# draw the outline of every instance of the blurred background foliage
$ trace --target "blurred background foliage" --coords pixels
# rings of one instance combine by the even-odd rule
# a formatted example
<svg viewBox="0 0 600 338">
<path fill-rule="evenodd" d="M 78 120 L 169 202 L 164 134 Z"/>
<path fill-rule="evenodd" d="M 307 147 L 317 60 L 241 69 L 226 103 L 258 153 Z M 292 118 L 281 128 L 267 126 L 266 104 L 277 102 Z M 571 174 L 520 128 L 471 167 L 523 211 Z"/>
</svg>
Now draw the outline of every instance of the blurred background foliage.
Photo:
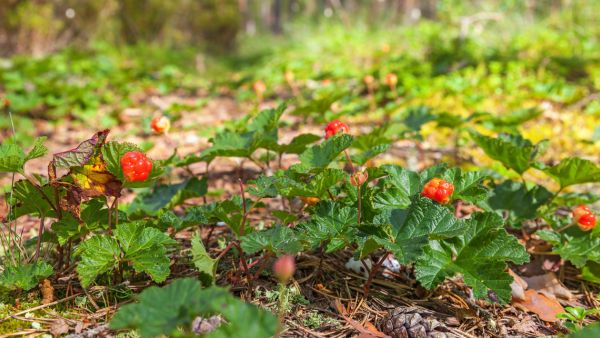
<svg viewBox="0 0 600 338">
<path fill-rule="evenodd" d="M 147 43 L 173 47 L 192 46 L 212 52 L 225 52 L 233 49 L 241 36 L 250 36 L 263 33 L 286 34 L 298 29 L 298 24 L 314 26 L 320 23 L 335 21 L 351 28 L 359 22 L 370 27 L 384 28 L 400 24 L 411 25 L 422 19 L 434 20 L 444 25 L 460 26 L 462 34 L 486 21 L 497 21 L 508 13 L 516 19 L 530 23 L 559 15 L 569 15 L 574 23 L 585 23 L 597 16 L 600 7 L 597 1 L 573 0 L 355 0 L 111 0 L 2 0 L 0 4 L 0 54 L 5 56 L 17 54 L 44 55 L 68 46 L 87 47 L 92 43 L 100 41 L 118 45 Z"/>
<path fill-rule="evenodd" d="M 122 113 L 126 108 L 151 106 L 149 96 L 170 95 L 193 99 L 227 95 L 242 103 L 253 101 L 252 82 L 262 80 L 268 89 L 266 97 L 289 100 L 290 95 L 284 75 L 286 71 L 292 71 L 301 90 L 300 99 L 315 103 L 301 108 L 313 113 L 337 100 L 344 108 L 321 116 L 333 117 L 360 112 L 364 104 L 360 90 L 363 76 L 370 74 L 382 84 L 386 73 L 393 72 L 399 76 L 398 94 L 404 99 L 394 107 L 383 106 L 389 99 L 383 98 L 381 109 L 399 111 L 412 105 L 425 104 L 437 110 L 463 116 L 476 110 L 500 114 L 544 104 L 553 108 L 568 108 L 584 118 L 583 123 L 594 125 L 600 118 L 600 103 L 596 99 L 600 86 L 600 1 L 571 0 L 162 0 L 0 0 L 0 96 L 10 98 L 18 130 L 33 131 L 30 119 L 87 121 L 103 127 L 110 127 L 122 122 Z M 600 126 L 582 137 L 588 142 L 597 143 L 600 139 Z M 0 117 L 0 137 L 8 134 L 9 120 Z M 535 129 L 534 140 L 550 136 L 544 129 Z M 331 81 L 335 86 L 319 86 L 319 81 Z"/>
</svg>

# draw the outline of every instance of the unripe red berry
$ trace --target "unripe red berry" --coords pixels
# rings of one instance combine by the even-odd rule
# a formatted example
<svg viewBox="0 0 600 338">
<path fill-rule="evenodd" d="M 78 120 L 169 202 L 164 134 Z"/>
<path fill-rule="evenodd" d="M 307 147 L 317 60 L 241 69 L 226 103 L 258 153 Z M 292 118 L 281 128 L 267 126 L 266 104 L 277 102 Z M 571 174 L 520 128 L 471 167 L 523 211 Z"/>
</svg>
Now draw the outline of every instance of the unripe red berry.
<svg viewBox="0 0 600 338">
<path fill-rule="evenodd" d="M 334 120 L 327 124 L 326 128 L 325 129 L 325 139 L 329 138 L 338 133 L 349 133 L 349 127 L 344 123 L 338 120 Z"/>
<path fill-rule="evenodd" d="M 366 75 L 363 79 L 364 83 L 369 87 L 372 87 L 375 82 L 375 78 L 371 75 Z"/>
<path fill-rule="evenodd" d="M 122 156 L 120 160 L 121 168 L 126 180 L 130 182 L 140 182 L 144 181 L 148 178 L 153 166 L 152 161 L 147 158 L 143 153 L 137 151 L 133 151 L 127 153 Z"/>
<path fill-rule="evenodd" d="M 396 86 L 398 81 L 398 77 L 394 73 L 390 73 L 386 75 L 385 80 L 387 85 L 392 89 Z"/>
<path fill-rule="evenodd" d="M 266 90 L 266 86 L 264 82 L 260 80 L 257 80 L 253 85 L 253 89 L 257 95 L 258 96 L 262 96 L 262 95 Z"/>
<path fill-rule="evenodd" d="M 168 117 L 164 116 L 157 116 L 152 119 L 151 123 L 151 127 L 155 133 L 159 134 L 166 133 L 169 131 L 170 127 L 170 121 Z"/>
<path fill-rule="evenodd" d="M 422 196 L 429 198 L 441 204 L 445 204 L 449 202 L 454 189 L 453 185 L 448 182 L 438 178 L 434 178 L 427 183 L 426 183 L 422 192 Z"/>
<path fill-rule="evenodd" d="M 275 262 L 273 266 L 273 270 L 275 275 L 281 283 L 285 283 L 290 280 L 293 276 L 296 268 L 295 264 L 295 260 L 293 256 L 289 255 L 285 255 L 278 258 Z"/>
<path fill-rule="evenodd" d="M 351 184 L 354 186 L 361 186 L 367 181 L 368 177 L 368 172 L 366 171 L 359 171 L 351 175 L 350 180 Z"/>
<path fill-rule="evenodd" d="M 590 231 L 595 227 L 596 223 L 596 217 L 593 213 L 588 207 L 584 205 L 580 205 L 573 210 L 573 218 L 575 222 L 579 227 L 583 231 Z"/>
</svg>

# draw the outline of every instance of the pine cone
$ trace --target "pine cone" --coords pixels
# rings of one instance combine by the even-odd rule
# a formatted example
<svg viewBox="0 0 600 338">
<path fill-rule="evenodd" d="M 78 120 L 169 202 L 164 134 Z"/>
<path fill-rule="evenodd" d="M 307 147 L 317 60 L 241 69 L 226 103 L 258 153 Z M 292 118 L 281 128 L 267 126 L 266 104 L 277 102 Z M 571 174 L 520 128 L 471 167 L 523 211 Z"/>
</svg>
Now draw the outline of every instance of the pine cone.
<svg viewBox="0 0 600 338">
<path fill-rule="evenodd" d="M 432 315 L 416 307 L 397 307 L 379 322 L 379 329 L 384 333 L 392 338 L 450 338 L 454 337 L 442 323 L 434 319 Z"/>
</svg>

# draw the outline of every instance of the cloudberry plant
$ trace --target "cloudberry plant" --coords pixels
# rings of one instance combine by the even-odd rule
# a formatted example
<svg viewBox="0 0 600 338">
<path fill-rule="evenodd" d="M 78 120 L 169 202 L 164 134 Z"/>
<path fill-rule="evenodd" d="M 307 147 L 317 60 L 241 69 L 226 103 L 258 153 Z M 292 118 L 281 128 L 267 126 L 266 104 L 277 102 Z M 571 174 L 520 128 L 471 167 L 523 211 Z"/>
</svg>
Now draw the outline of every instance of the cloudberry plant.
<svg viewBox="0 0 600 338">
<path fill-rule="evenodd" d="M 449 202 L 452 194 L 454 190 L 454 186 L 450 183 L 439 178 L 434 178 L 427 183 L 426 183 L 422 192 L 423 196 L 431 199 L 441 204 L 445 204 Z"/>
<path fill-rule="evenodd" d="M 338 133 L 349 133 L 349 127 L 344 123 L 338 120 L 334 120 L 327 124 L 326 128 L 325 129 L 325 139 L 329 138 Z"/>
<path fill-rule="evenodd" d="M 143 153 L 136 151 L 125 153 L 120 160 L 121 167 L 124 175 L 127 181 L 132 182 L 140 182 L 144 181 L 148 178 L 153 166 L 152 161 L 146 157 Z"/>
<path fill-rule="evenodd" d="M 593 213 L 586 205 L 581 205 L 576 207 L 573 211 L 573 218 L 575 222 L 579 227 L 583 231 L 588 231 L 594 228 L 596 224 L 596 217 Z"/>
</svg>

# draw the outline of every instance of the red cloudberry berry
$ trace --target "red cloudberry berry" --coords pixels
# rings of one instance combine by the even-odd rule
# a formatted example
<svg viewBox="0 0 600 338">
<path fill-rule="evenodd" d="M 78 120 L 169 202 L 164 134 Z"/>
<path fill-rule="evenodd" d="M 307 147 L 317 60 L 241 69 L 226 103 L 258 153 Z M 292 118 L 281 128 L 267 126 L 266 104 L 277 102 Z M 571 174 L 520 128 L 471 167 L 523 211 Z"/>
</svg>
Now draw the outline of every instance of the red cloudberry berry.
<svg viewBox="0 0 600 338">
<path fill-rule="evenodd" d="M 143 153 L 137 151 L 133 151 L 125 154 L 121 157 L 120 162 L 123 173 L 127 181 L 134 182 L 140 182 L 144 181 L 148 178 L 153 166 L 152 161 L 147 158 Z"/>
<path fill-rule="evenodd" d="M 164 116 L 157 116 L 152 119 L 151 123 L 151 127 L 155 133 L 162 134 L 162 133 L 166 133 L 169 131 L 170 127 L 170 121 L 168 117 Z"/>
<path fill-rule="evenodd" d="M 575 222 L 579 227 L 583 231 L 588 231 L 594 228 L 596 224 L 596 217 L 593 213 L 586 205 L 581 205 L 576 207 L 573 211 L 573 217 Z"/>
<path fill-rule="evenodd" d="M 349 127 L 344 123 L 338 120 L 334 120 L 327 124 L 326 128 L 325 129 L 325 137 L 326 139 L 338 133 L 349 133 Z"/>
<path fill-rule="evenodd" d="M 423 190 L 422 195 L 435 201 L 439 203 L 444 204 L 448 203 L 452 194 L 454 190 L 454 186 L 450 183 L 438 178 L 434 178 L 425 185 Z"/>
<path fill-rule="evenodd" d="M 281 283 L 285 283 L 294 275 L 296 267 L 295 264 L 295 260 L 293 256 L 289 255 L 285 255 L 278 258 L 275 262 L 273 266 L 273 270 L 275 275 Z"/>
</svg>

